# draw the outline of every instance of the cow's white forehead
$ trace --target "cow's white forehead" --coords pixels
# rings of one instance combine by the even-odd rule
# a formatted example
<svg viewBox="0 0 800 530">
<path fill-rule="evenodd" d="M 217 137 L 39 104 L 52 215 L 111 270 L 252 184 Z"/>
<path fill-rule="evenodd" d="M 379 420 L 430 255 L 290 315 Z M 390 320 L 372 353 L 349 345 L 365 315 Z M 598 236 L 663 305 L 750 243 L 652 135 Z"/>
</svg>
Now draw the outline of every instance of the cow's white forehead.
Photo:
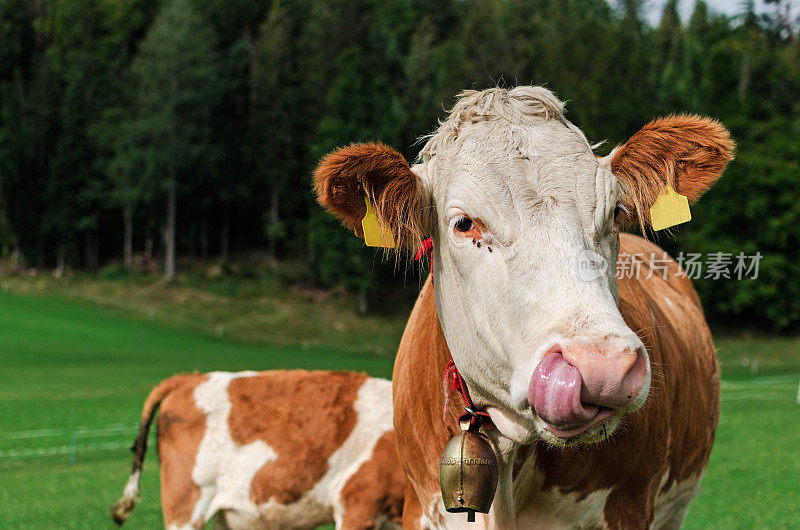
<svg viewBox="0 0 800 530">
<path fill-rule="evenodd" d="M 598 161 L 585 139 L 577 130 L 557 121 L 543 121 L 538 123 L 522 127 L 500 122 L 482 122 L 473 124 L 464 129 L 464 134 L 445 148 L 428 162 L 439 178 L 448 179 L 463 175 L 477 175 L 481 181 L 489 174 L 499 174 L 504 179 L 524 176 L 532 185 L 552 177 L 558 180 L 573 178 L 582 171 L 595 171 Z"/>
<path fill-rule="evenodd" d="M 430 137 L 420 153 L 420 163 L 432 162 L 433 170 L 445 168 L 452 174 L 459 164 L 492 164 L 496 165 L 513 164 L 515 159 L 537 159 L 538 163 L 556 162 L 561 164 L 592 161 L 593 157 L 591 148 L 586 138 L 580 130 L 564 118 L 563 105 L 551 92 L 543 88 L 526 86 L 508 90 L 496 88 L 483 91 L 468 91 L 463 93 L 450 114 Z"/>
<path fill-rule="evenodd" d="M 610 173 L 598 174 L 598 161 L 583 133 L 563 117 L 563 105 L 551 92 L 539 87 L 519 87 L 509 91 L 502 89 L 465 93 L 447 118 L 423 148 L 420 157 L 426 167 L 423 179 L 440 207 L 456 202 L 478 218 L 487 213 L 480 210 L 501 208 L 510 213 L 511 202 L 533 204 L 544 198 L 554 199 L 560 205 L 576 205 L 589 226 L 599 201 L 603 210 L 613 197 L 597 197 L 598 177 L 612 180 Z M 614 188 L 613 184 L 599 187 L 605 189 Z"/>
</svg>

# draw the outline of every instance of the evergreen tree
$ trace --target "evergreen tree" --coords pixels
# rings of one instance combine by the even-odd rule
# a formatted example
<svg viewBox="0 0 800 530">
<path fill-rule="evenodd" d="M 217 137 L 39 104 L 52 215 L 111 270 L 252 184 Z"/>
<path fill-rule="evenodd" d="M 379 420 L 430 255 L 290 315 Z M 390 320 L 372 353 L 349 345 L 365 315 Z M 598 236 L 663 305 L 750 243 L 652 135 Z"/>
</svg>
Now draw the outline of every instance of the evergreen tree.
<svg viewBox="0 0 800 530">
<path fill-rule="evenodd" d="M 92 190 L 97 197 L 101 197 L 111 206 L 121 209 L 123 226 L 123 265 L 127 270 L 133 267 L 133 244 L 135 215 L 139 206 L 151 198 L 155 184 L 153 180 L 146 178 L 147 161 L 143 158 L 145 154 L 136 143 L 145 133 L 136 129 L 140 124 L 130 114 L 128 107 L 115 107 L 106 111 L 104 121 L 95 128 L 94 133 L 99 143 L 108 153 L 100 162 L 105 179 Z"/>
<path fill-rule="evenodd" d="M 689 96 L 694 90 L 686 84 L 690 81 L 688 70 L 687 57 L 685 40 L 686 36 L 679 17 L 677 0 L 668 0 L 664 7 L 660 23 L 653 36 L 656 55 L 656 65 L 654 69 L 657 77 L 655 81 L 658 101 L 658 112 L 664 113 L 685 111 L 690 100 Z"/>
<path fill-rule="evenodd" d="M 83 239 L 85 247 L 85 265 L 92 269 L 96 264 L 96 234 L 99 212 L 98 202 L 87 190 L 94 187 L 99 177 L 94 162 L 97 152 L 90 130 L 112 100 L 113 80 L 108 64 L 112 60 L 113 52 L 106 44 L 109 31 L 101 6 L 97 0 L 55 1 L 40 22 L 39 27 L 49 41 L 47 54 L 58 88 L 59 97 L 56 140 L 49 168 L 50 175 L 44 189 L 44 197 L 47 208 L 43 228 L 55 245 L 58 276 L 62 274 L 67 262 L 77 262 L 79 239 Z"/>
<path fill-rule="evenodd" d="M 214 34 L 194 10 L 189 0 L 168 0 L 162 8 L 144 40 L 131 68 L 135 86 L 134 99 L 137 124 L 135 128 L 137 137 L 131 156 L 146 161 L 143 177 L 163 184 L 166 206 L 163 236 L 165 249 L 164 276 L 169 281 L 174 277 L 175 269 L 177 202 L 179 193 L 193 185 L 197 176 L 213 167 L 211 137 L 213 112 L 219 103 L 219 86 L 218 59 Z"/>
<path fill-rule="evenodd" d="M 403 109 L 404 113 L 403 128 L 400 132 L 400 147 L 404 148 L 415 144 L 418 137 L 434 128 L 436 121 L 441 109 L 436 83 L 436 66 L 434 62 L 434 52 L 436 41 L 436 29 L 430 18 L 426 16 L 419 24 L 412 35 L 408 53 L 405 59 L 404 70 L 404 77 L 402 85 Z"/>
<path fill-rule="evenodd" d="M 46 225 L 48 208 L 44 195 L 50 179 L 50 165 L 55 148 L 58 100 L 57 85 L 50 58 L 46 54 L 45 44 L 36 36 L 35 29 L 43 14 L 35 5 L 15 0 L 1 0 L 0 5 L 0 33 L 4 40 L 0 46 L 4 62 L 0 64 L 0 207 L 5 228 L 4 245 L 9 248 L 17 262 L 32 263 L 41 268 L 47 264 L 48 235 Z"/>
<path fill-rule="evenodd" d="M 124 265 L 131 266 L 134 246 L 142 238 L 148 256 L 158 223 L 164 221 L 165 276 L 174 274 L 175 246 L 207 256 L 210 232 L 218 231 L 220 255 L 227 258 L 228 248 L 268 248 L 270 256 L 305 261 L 314 282 L 358 292 L 362 302 L 395 277 L 394 262 L 384 260 L 319 209 L 310 193 L 309 176 L 320 156 L 335 147 L 356 141 L 382 140 L 414 159 L 417 136 L 430 132 L 462 89 L 533 83 L 546 85 L 568 102 L 569 117 L 593 140 L 610 140 L 598 153 L 603 154 L 657 115 L 686 110 L 715 116 L 731 129 L 739 145 L 736 163 L 694 211 L 696 221 L 678 229 L 679 239 L 660 238 L 671 251 L 769 250 L 767 280 L 749 283 L 697 282 L 711 317 L 729 318 L 752 314 L 781 328 L 800 324 L 800 308 L 786 296 L 797 273 L 795 195 L 800 82 L 800 50 L 797 21 L 789 20 L 788 0 L 771 0 L 765 12 L 748 0 L 736 16 L 717 15 L 699 0 L 686 25 L 678 18 L 678 0 L 666 0 L 660 22 L 653 28 L 644 19 L 643 0 L 445 0 L 433 3 L 416 0 L 300 0 L 254 3 L 247 0 L 0 0 L 0 250 L 37 266 L 93 265 L 99 259 L 113 259 L 121 245 Z"/>
<path fill-rule="evenodd" d="M 253 144 L 253 175 L 267 185 L 269 197 L 265 224 L 268 241 L 268 255 L 275 260 L 278 243 L 286 236 L 286 229 L 281 221 L 280 212 L 281 200 L 289 181 L 298 169 L 293 156 L 294 140 L 291 120 L 292 104 L 287 87 L 291 86 L 293 70 L 291 60 L 291 28 L 289 19 L 280 1 L 276 0 L 271 7 L 266 19 L 259 28 L 258 38 L 254 46 L 251 73 L 251 136 Z"/>
</svg>

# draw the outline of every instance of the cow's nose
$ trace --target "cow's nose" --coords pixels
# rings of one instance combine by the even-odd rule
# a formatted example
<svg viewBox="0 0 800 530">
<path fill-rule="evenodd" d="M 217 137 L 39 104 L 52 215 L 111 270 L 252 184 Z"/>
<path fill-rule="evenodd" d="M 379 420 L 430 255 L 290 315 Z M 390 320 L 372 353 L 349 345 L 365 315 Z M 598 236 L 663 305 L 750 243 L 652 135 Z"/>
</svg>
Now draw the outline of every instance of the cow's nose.
<svg viewBox="0 0 800 530">
<path fill-rule="evenodd" d="M 643 347 L 633 349 L 626 347 L 606 347 L 590 344 L 563 345 L 561 352 L 565 361 L 576 368 L 580 373 L 582 383 L 580 399 L 582 403 L 617 409 L 636 401 L 645 386 L 649 370 L 647 355 Z"/>
<path fill-rule="evenodd" d="M 528 391 L 528 399 L 531 406 L 545 422 L 560 429 L 571 429 L 592 424 L 608 414 L 608 409 L 626 408 L 631 403 L 640 403 L 640 394 L 644 391 L 648 381 L 649 365 L 644 348 L 612 347 L 589 344 L 572 344 L 553 347 L 535 369 Z"/>
</svg>

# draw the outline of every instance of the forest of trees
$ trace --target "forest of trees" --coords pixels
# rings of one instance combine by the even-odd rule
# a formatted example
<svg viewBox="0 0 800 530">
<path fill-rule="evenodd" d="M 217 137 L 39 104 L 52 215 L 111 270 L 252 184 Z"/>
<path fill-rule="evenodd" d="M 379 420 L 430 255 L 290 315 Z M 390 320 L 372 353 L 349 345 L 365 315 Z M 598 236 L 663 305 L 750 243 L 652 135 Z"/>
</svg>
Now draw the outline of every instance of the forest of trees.
<svg viewBox="0 0 800 530">
<path fill-rule="evenodd" d="M 730 128 L 738 144 L 737 158 L 710 194 L 694 209 L 694 222 L 678 227 L 679 240 L 664 235 L 658 241 L 671 251 L 762 253 L 759 280 L 698 281 L 707 308 L 715 318 L 787 328 L 800 324 L 800 200 L 800 49 L 797 20 L 791 20 L 787 0 L 768 0 L 766 13 L 756 13 L 752 2 L 743 2 L 739 16 L 716 15 L 700 0 L 687 21 L 679 19 L 677 0 L 667 0 L 657 26 L 648 23 L 640 0 L 362 0 L 0 0 L 0 246 L 3 255 L 24 267 L 94 269 L 115 261 L 130 269 L 141 259 L 158 260 L 168 280 L 175 273 L 176 255 L 226 260 L 230 252 L 264 248 L 272 259 L 303 263 L 315 283 L 365 293 L 392 279 L 394 268 L 315 205 L 308 182 L 316 160 L 331 148 L 359 140 L 382 140 L 413 159 L 420 146 L 416 138 L 431 131 L 461 89 L 543 83 L 568 103 L 569 118 L 593 141 L 608 140 L 599 152 L 605 153 L 655 116 L 679 111 L 714 115 Z"/>
</svg>

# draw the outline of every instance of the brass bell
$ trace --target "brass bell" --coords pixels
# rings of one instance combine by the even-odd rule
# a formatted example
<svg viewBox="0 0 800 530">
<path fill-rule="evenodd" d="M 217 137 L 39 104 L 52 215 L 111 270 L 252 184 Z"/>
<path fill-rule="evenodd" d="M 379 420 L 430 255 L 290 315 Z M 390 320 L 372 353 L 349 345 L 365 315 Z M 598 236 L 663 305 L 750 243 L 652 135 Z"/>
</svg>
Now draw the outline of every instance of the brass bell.
<svg viewBox="0 0 800 530">
<path fill-rule="evenodd" d="M 458 513 L 467 512 L 468 522 L 474 522 L 475 512 L 488 513 L 495 495 L 498 479 L 498 463 L 493 449 L 485 434 L 469 429 L 469 422 L 462 424 L 462 431 L 450 440 L 444 449 L 440 460 L 439 479 L 442 496 L 447 512 Z"/>
</svg>

